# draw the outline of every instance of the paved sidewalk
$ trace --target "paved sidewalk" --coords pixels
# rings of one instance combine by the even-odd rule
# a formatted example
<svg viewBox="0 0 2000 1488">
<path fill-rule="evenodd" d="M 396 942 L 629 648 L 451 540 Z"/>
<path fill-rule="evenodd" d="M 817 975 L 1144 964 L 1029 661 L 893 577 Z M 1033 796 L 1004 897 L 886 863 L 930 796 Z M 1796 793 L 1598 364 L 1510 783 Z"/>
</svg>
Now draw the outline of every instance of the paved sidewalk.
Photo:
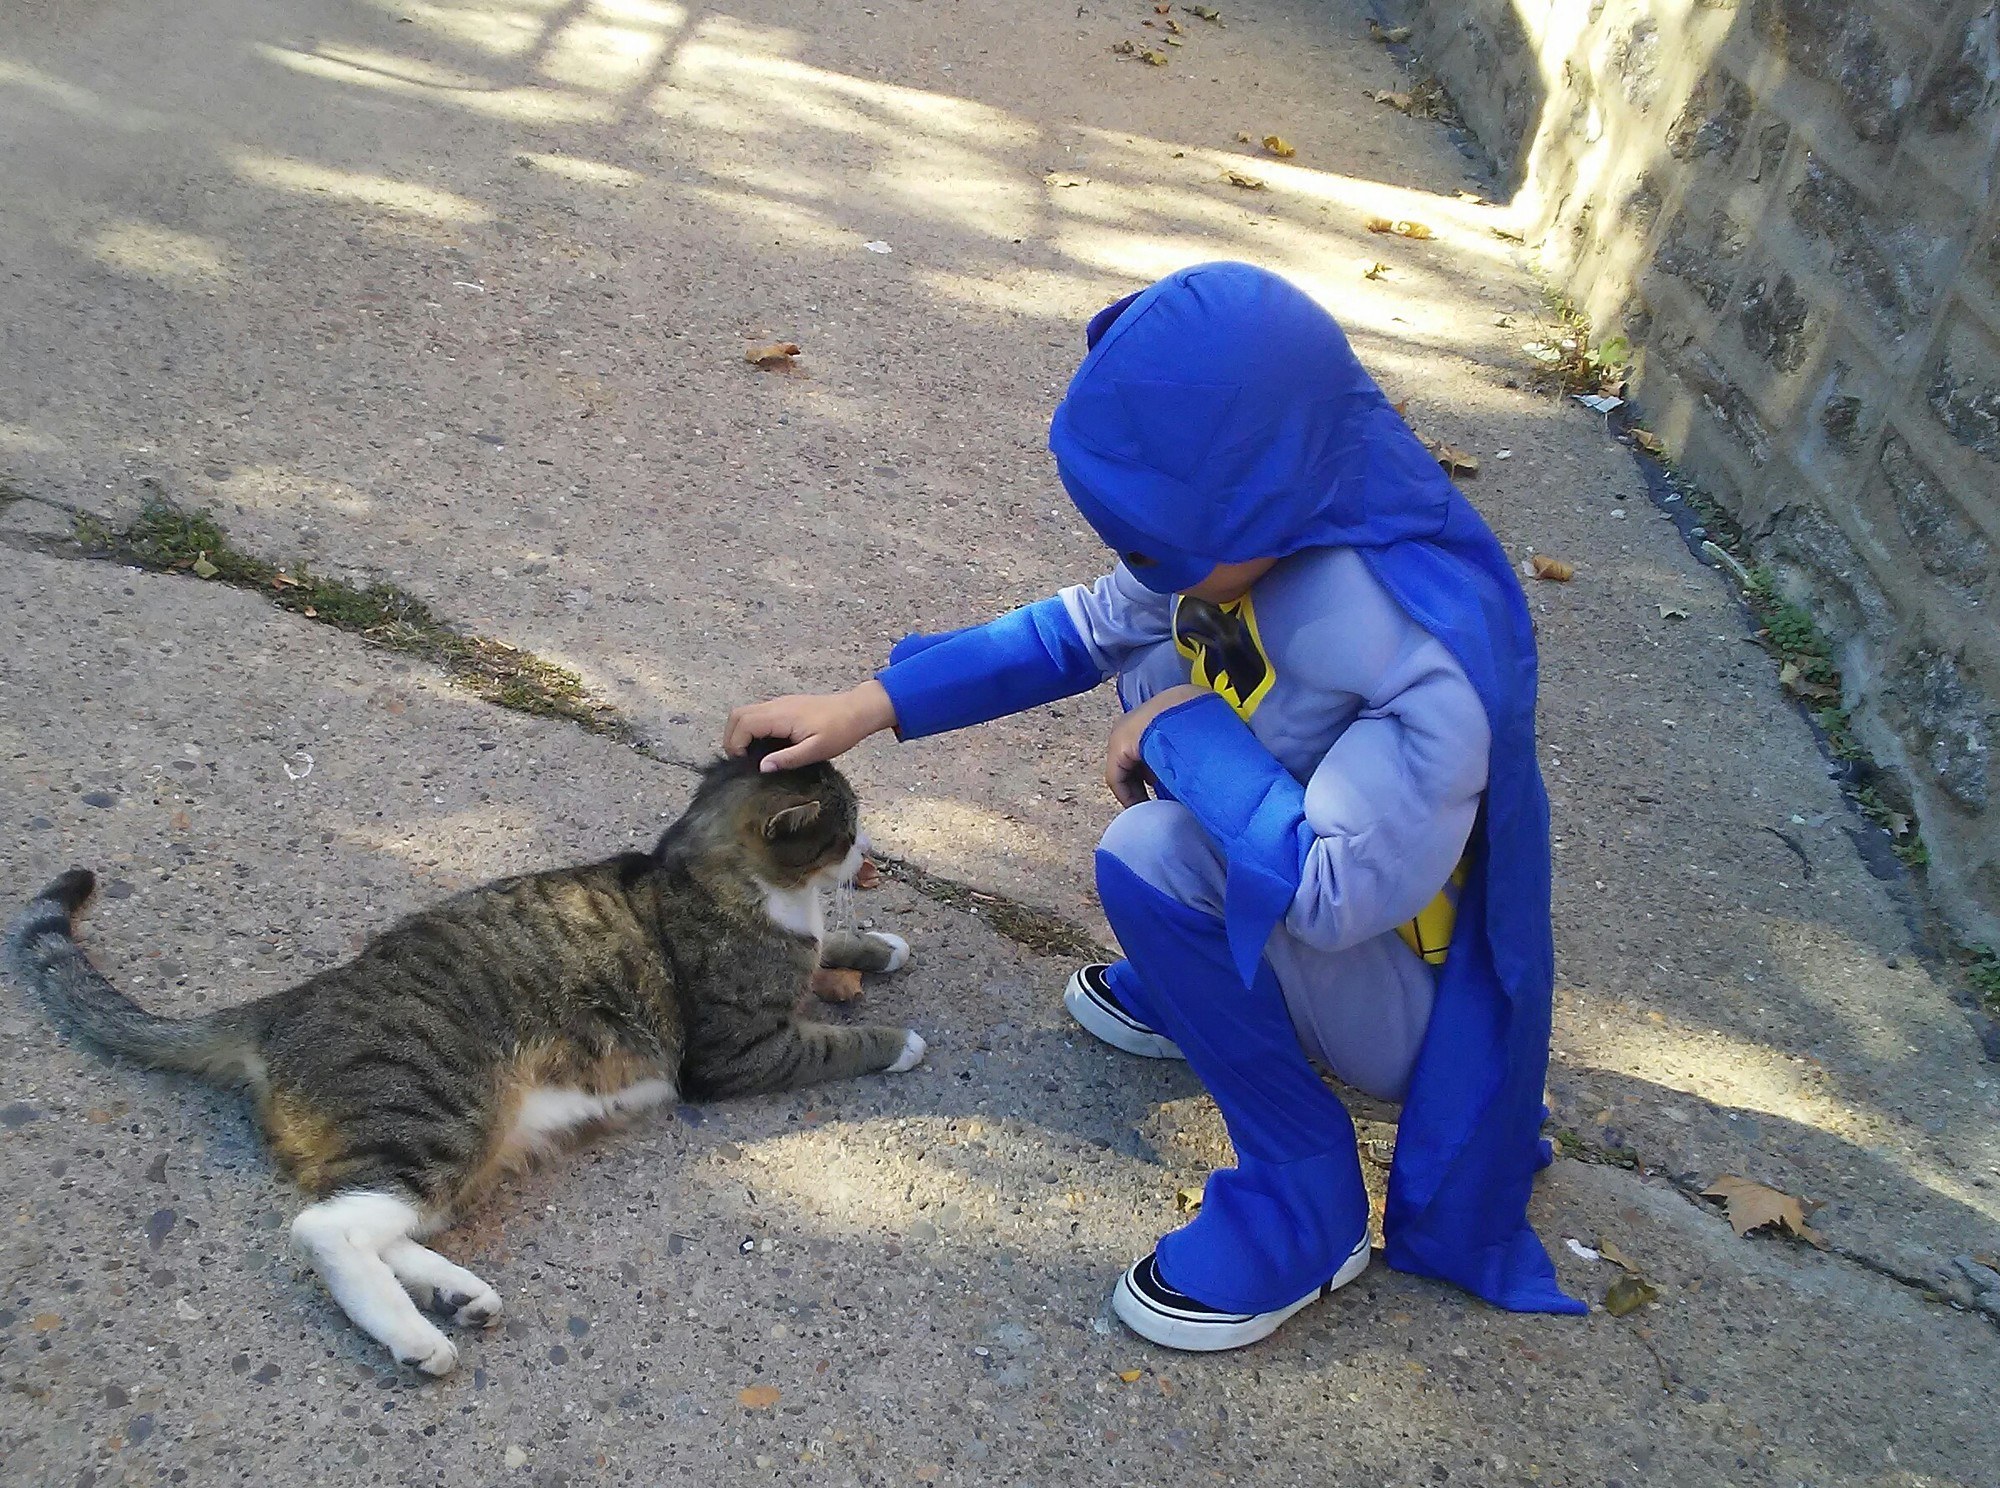
<svg viewBox="0 0 2000 1488">
<path fill-rule="evenodd" d="M 1322 294 L 1417 426 L 1481 457 L 1468 489 L 1510 546 L 1572 560 L 1575 582 L 1532 586 L 1545 653 L 1544 754 L 1558 821 L 1557 1124 L 1570 1134 L 1536 1201 L 1566 1284 L 1596 1299 L 1618 1272 L 1564 1244 L 1612 1241 L 1661 1292 L 1630 1317 L 1518 1318 L 1383 1270 L 1242 1357 L 1188 1360 L 1139 1345 L 1102 1314 L 1110 1278 L 1176 1219 L 1173 1197 L 1224 1153 L 1215 1114 L 1183 1075 L 1073 1039 L 1055 995 L 1066 969 L 982 923 L 1015 899 L 1095 929 L 1087 853 L 1111 808 L 1096 781 L 1108 699 L 854 761 L 879 838 L 989 899 L 970 914 L 891 884 L 863 912 L 910 934 L 918 959 L 870 1000 L 933 1038 L 925 1072 L 654 1121 L 512 1188 L 441 1246 L 494 1281 L 511 1318 L 440 1385 L 390 1371 L 284 1249 L 289 1204 L 233 1101 L 105 1062 L 59 1036 L 11 982 L 1 994 L 0 1455 L 7 1483 L 1153 1483 L 1996 1484 L 2000 1329 L 1978 1307 L 1976 1255 L 2000 1255 L 2000 1075 L 1852 842 L 1853 818 L 1721 579 L 1695 562 L 1598 419 L 1522 387 L 1540 299 L 1444 133 L 1365 96 L 1407 84 L 1352 4 L 1243 3 L 1214 24 L 1142 3 L 675 6 L 659 0 L 134 4 L 17 5 L 0 37 L 0 478 L 31 499 L 0 503 L 0 899 L 13 904 L 74 861 L 108 881 L 84 932 L 106 968 L 152 1007 L 183 1013 L 270 989 L 347 953 L 366 930 L 466 882 L 647 839 L 677 807 L 730 702 L 861 673 L 897 634 L 979 618 L 1091 573 L 1100 556 L 1059 495 L 1041 441 L 1089 312 L 1160 271 L 1205 257 L 1254 257 Z M 62 503 L 122 523 L 152 488 L 214 512 L 244 551 L 404 586 L 453 623 L 576 668 L 658 756 L 471 699 L 433 672 L 230 588 L 65 556 Z M 1826 1249 L 1731 1230 L 1693 1195 L 1726 1172 L 1815 1199 Z M 799 341 L 798 375 L 754 371 L 745 341 Z M 1427 223 L 1426 243 L 1368 233 L 1372 214 Z M 1281 134 L 1299 153 L 1276 161 L 1237 135 Z M 1156 68 L 1110 49 L 1133 37 L 1169 58 Z"/>
</svg>

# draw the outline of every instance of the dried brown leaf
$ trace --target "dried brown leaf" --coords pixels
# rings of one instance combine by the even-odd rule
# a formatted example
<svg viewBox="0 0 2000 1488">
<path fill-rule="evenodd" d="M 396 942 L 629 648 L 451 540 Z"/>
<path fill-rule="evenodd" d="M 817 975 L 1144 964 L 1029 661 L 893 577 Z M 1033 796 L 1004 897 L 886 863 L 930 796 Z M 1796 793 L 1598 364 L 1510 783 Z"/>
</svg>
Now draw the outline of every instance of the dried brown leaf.
<svg viewBox="0 0 2000 1488">
<path fill-rule="evenodd" d="M 1611 1241 L 1600 1239 L 1596 1247 L 1601 1257 L 1629 1272 L 1636 1274 L 1638 1267 Z"/>
<path fill-rule="evenodd" d="M 1119 1371 L 1117 1376 L 1121 1382 L 1128 1384 L 1135 1383 L 1143 1377 L 1144 1370 L 1135 1368 Z"/>
<path fill-rule="evenodd" d="M 872 890 L 879 888 L 883 877 L 879 866 L 872 858 L 864 857 L 853 881 L 853 886 L 860 890 Z"/>
<path fill-rule="evenodd" d="M 1839 688 L 1811 680 L 1797 661 L 1786 661 L 1781 667 L 1779 678 L 1781 685 L 1796 696 L 1810 702 L 1836 702 L 1840 696 Z"/>
<path fill-rule="evenodd" d="M 1410 113 L 1415 101 L 1410 93 L 1383 90 L 1375 92 L 1371 95 L 1374 101 L 1387 105 L 1405 114 Z"/>
<path fill-rule="evenodd" d="M 738 1394 L 739 1403 L 748 1409 L 755 1410 L 767 1409 L 775 1405 L 781 1397 L 781 1392 L 777 1387 L 763 1384 L 756 1384 L 745 1387 Z"/>
<path fill-rule="evenodd" d="M 811 992 L 823 1002 L 842 1003 L 858 999 L 862 994 L 862 976 L 859 970 L 851 968 L 830 968 L 822 966 L 814 969 L 809 984 Z"/>
<path fill-rule="evenodd" d="M 1481 468 L 1479 459 L 1467 452 L 1447 444 L 1439 443 L 1433 451 L 1438 462 L 1450 475 L 1476 476 Z"/>
<path fill-rule="evenodd" d="M 1613 1279 L 1604 1296 L 1604 1306 L 1614 1317 L 1624 1317 L 1657 1298 L 1659 1294 L 1657 1288 L 1640 1276 L 1628 1272 Z"/>
<path fill-rule="evenodd" d="M 191 566 L 192 572 L 197 576 L 203 579 L 213 578 L 220 572 L 219 567 L 209 560 L 206 551 L 201 551 Z"/>
<path fill-rule="evenodd" d="M 1136 43 L 1129 40 L 1122 40 L 1112 44 L 1111 49 L 1115 54 L 1126 55 L 1134 55 L 1137 51 Z"/>
<path fill-rule="evenodd" d="M 1573 579 L 1575 570 L 1572 564 L 1554 557 L 1537 554 L 1531 556 L 1528 563 L 1531 576 L 1538 580 L 1567 583 Z"/>
<path fill-rule="evenodd" d="M 1223 171 L 1223 179 L 1233 185 L 1246 190 L 1267 190 L 1267 183 L 1259 178 L 1232 169 Z"/>
<path fill-rule="evenodd" d="M 1634 443 L 1641 449 L 1649 454 L 1658 455 L 1664 451 L 1665 443 L 1661 437 L 1651 431 L 1634 427 L 1630 432 Z"/>
<path fill-rule="evenodd" d="M 1435 235 L 1433 230 L 1423 223 L 1405 219 L 1392 219 L 1380 216 L 1371 216 L 1364 221 L 1368 231 L 1380 234 L 1391 234 L 1414 240 L 1431 240 Z"/>
<path fill-rule="evenodd" d="M 763 370 L 778 371 L 791 371 L 793 366 L 793 360 L 801 351 L 799 344 L 787 341 L 764 343 L 751 343 L 746 346 L 745 360 Z"/>
<path fill-rule="evenodd" d="M 1657 607 L 1660 617 L 1664 620 L 1684 620 L 1689 618 L 1689 612 L 1683 608 L 1660 603 Z"/>
<path fill-rule="evenodd" d="M 1726 1174 L 1720 1176 L 1702 1192 L 1704 1196 L 1720 1200 L 1724 1205 L 1728 1220 L 1737 1236 L 1742 1237 L 1755 1230 L 1774 1225 L 1820 1248 L 1824 1248 L 1824 1239 L 1805 1223 L 1811 1212 L 1819 1206 L 1763 1184 L 1736 1175 Z"/>
<path fill-rule="evenodd" d="M 1368 24 L 1368 33 L 1371 40 L 1385 44 L 1401 43 L 1408 40 L 1412 32 L 1410 26 L 1384 27 L 1378 22 L 1371 19 Z"/>
<path fill-rule="evenodd" d="M 1183 10 L 1201 19 L 1218 25 L 1222 25 L 1221 13 L 1215 8 L 1196 5 L 1183 5 Z"/>
<path fill-rule="evenodd" d="M 1370 280 L 1380 280 L 1388 276 L 1391 271 L 1389 265 L 1378 261 L 1373 263 L 1364 270 L 1364 278 Z"/>
<path fill-rule="evenodd" d="M 1163 53 L 1151 50 L 1144 50 L 1139 53 L 1139 59 L 1152 66 L 1161 67 L 1168 65 L 1168 57 Z"/>
<path fill-rule="evenodd" d="M 1203 1203 L 1204 1191 L 1199 1187 L 1183 1187 L 1178 1189 L 1175 1196 L 1176 1208 L 1179 1212 L 1190 1213 L 1199 1210 Z"/>
<path fill-rule="evenodd" d="M 1270 134 L 1263 137 L 1261 143 L 1264 150 L 1277 158 L 1286 159 L 1294 157 L 1297 152 L 1295 147 L 1278 135 Z"/>
</svg>

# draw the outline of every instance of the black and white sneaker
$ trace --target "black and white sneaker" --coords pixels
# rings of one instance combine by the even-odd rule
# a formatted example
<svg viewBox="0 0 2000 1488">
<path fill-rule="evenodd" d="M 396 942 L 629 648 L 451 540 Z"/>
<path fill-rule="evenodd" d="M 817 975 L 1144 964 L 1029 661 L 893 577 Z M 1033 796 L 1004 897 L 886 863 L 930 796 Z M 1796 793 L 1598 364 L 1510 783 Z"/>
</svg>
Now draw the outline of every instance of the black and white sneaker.
<svg viewBox="0 0 2000 1488">
<path fill-rule="evenodd" d="M 1149 1058 L 1181 1060 L 1185 1057 L 1174 1041 L 1128 1014 L 1119 1004 L 1111 990 L 1106 976 L 1108 965 L 1093 962 L 1080 968 L 1070 979 L 1064 993 L 1065 1006 L 1078 1024 L 1102 1041 L 1125 1052 Z"/>
<path fill-rule="evenodd" d="M 1145 1256 L 1120 1277 L 1112 1292 L 1112 1309 L 1119 1319 L 1140 1336 L 1167 1348 L 1195 1352 L 1225 1351 L 1263 1340 L 1298 1311 L 1354 1280 L 1367 1268 L 1371 1255 L 1369 1239 L 1365 1231 L 1352 1252 L 1330 1280 L 1287 1306 L 1253 1315 L 1216 1310 L 1170 1287 L 1158 1273 L 1155 1253 Z"/>
</svg>

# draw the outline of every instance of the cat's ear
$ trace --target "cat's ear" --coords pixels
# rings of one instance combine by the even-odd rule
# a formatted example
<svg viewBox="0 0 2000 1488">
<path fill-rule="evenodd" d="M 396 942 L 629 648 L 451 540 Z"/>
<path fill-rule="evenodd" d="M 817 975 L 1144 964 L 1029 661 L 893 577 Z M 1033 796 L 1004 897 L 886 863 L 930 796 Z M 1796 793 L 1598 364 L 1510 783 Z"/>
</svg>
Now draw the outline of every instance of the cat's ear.
<svg viewBox="0 0 2000 1488">
<path fill-rule="evenodd" d="M 773 839 L 798 833 L 808 828 L 818 820 L 823 808 L 818 800 L 807 800 L 778 810 L 766 819 L 763 829 L 765 839 Z"/>
</svg>

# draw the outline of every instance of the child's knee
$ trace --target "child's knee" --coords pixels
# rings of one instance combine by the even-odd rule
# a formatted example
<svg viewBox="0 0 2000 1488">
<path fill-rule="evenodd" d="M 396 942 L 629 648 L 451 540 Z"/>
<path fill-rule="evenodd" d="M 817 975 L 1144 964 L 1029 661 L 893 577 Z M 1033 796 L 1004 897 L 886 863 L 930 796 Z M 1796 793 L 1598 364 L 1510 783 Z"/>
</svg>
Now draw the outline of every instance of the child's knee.
<svg viewBox="0 0 2000 1488">
<path fill-rule="evenodd" d="M 1100 840 L 1099 852 L 1118 860 L 1137 877 L 1182 904 L 1220 914 L 1225 870 L 1222 857 L 1191 811 L 1174 801 L 1152 800 L 1126 809 L 1111 821 Z"/>
</svg>

